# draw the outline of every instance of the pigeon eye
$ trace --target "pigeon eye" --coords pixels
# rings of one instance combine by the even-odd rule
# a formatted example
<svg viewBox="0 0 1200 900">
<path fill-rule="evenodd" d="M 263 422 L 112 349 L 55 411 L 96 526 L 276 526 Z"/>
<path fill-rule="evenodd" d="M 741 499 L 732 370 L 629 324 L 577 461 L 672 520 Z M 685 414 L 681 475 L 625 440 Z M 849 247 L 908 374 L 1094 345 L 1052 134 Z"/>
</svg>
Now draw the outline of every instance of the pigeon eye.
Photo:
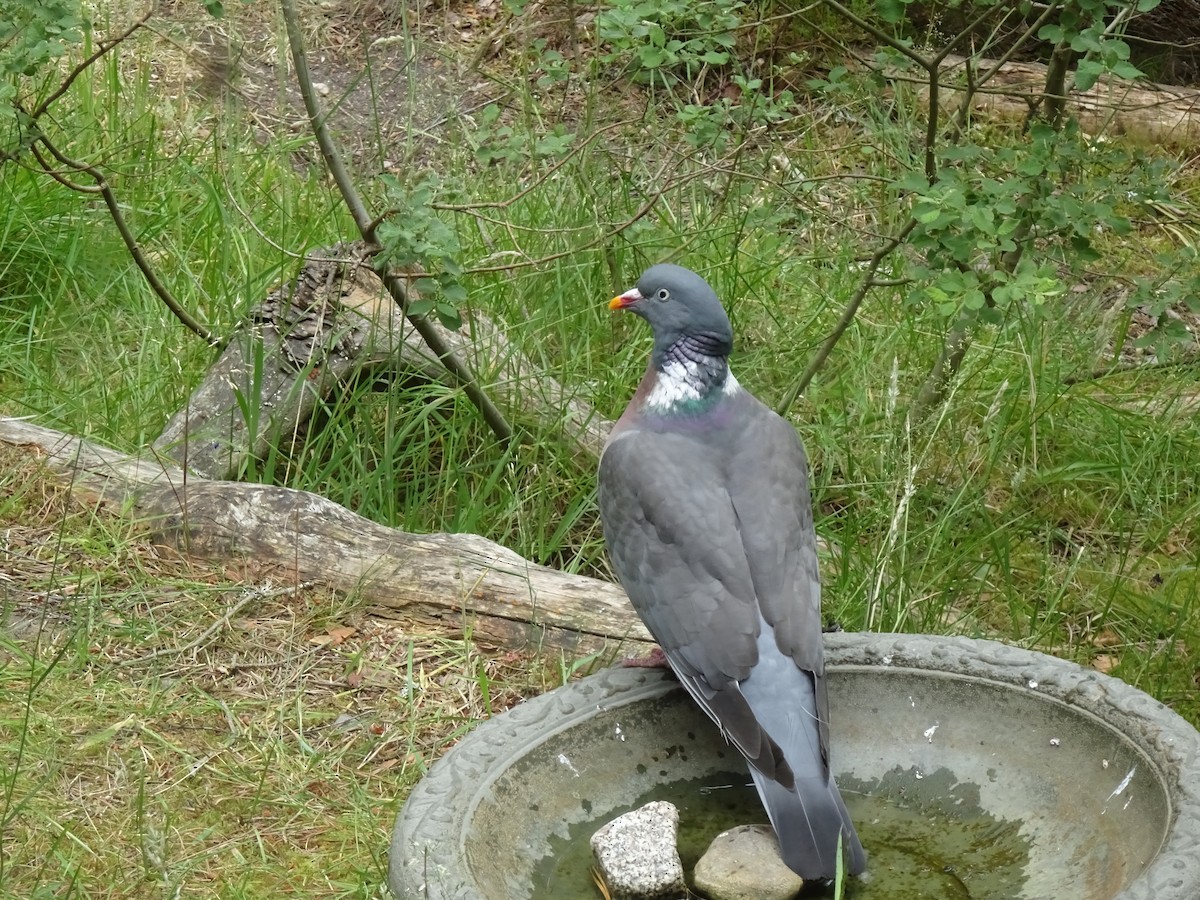
<svg viewBox="0 0 1200 900">
<path fill-rule="evenodd" d="M 670 292 L 665 288 L 660 288 L 655 295 L 656 299 L 664 302 L 671 298 Z"/>
</svg>

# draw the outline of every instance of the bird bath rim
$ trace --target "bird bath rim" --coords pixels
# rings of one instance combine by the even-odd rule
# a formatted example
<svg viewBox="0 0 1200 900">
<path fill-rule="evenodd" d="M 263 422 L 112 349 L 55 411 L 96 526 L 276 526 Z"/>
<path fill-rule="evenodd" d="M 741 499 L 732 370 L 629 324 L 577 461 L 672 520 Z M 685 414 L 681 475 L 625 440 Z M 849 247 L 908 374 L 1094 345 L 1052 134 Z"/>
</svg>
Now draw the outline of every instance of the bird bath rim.
<svg viewBox="0 0 1200 900">
<path fill-rule="evenodd" d="M 892 670 L 1037 693 L 1038 699 L 1079 712 L 1126 738 L 1138 759 L 1164 787 L 1169 813 L 1165 839 L 1145 869 L 1111 900 L 1191 900 L 1200 895 L 1200 733 L 1168 707 L 1119 680 L 1054 657 L 990 641 L 966 638 L 900 634 L 834 633 L 825 636 L 827 670 L 833 677 Z M 614 667 L 526 702 L 484 723 L 436 763 L 411 794 L 396 822 L 389 860 L 389 885 L 397 898 L 472 898 L 484 896 L 467 861 L 467 834 L 478 807 L 501 776 L 536 747 L 601 713 L 665 695 L 680 688 L 665 672 Z M 840 717 L 836 704 L 833 710 L 835 732 Z M 839 769 L 835 739 L 834 766 Z"/>
</svg>

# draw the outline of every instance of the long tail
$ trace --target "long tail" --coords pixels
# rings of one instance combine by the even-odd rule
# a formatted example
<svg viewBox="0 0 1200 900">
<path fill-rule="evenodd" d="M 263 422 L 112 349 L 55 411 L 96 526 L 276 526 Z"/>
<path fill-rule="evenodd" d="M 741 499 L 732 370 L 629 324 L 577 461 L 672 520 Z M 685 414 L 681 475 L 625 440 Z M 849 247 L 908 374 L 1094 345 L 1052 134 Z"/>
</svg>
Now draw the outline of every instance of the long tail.
<svg viewBox="0 0 1200 900">
<path fill-rule="evenodd" d="M 860 874 L 866 869 L 866 856 L 833 778 L 826 780 L 820 776 L 797 776 L 795 790 L 787 789 L 751 768 L 750 773 L 778 838 L 784 862 L 805 880 L 821 880 L 835 878 L 837 871 L 837 849 L 840 834 L 847 874 Z"/>
<path fill-rule="evenodd" d="M 794 778 L 794 790 L 750 764 L 750 771 L 777 837 L 785 863 L 807 881 L 836 878 L 839 835 L 848 873 L 858 875 L 866 869 L 866 856 L 826 761 L 828 752 L 824 745 L 818 697 L 825 687 L 813 673 L 802 670 L 778 651 L 771 627 L 764 620 L 759 638 L 759 660 L 752 675 L 739 685 L 760 724 L 780 748 Z"/>
</svg>

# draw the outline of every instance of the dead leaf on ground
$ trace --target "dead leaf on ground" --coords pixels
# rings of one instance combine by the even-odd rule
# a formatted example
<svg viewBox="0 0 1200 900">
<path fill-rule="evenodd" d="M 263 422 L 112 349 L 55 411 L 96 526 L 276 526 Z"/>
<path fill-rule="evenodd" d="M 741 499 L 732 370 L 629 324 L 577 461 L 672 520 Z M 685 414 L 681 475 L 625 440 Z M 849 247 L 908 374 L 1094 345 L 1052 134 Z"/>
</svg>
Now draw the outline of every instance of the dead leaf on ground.
<svg viewBox="0 0 1200 900">
<path fill-rule="evenodd" d="M 1109 648 L 1117 646 L 1123 643 L 1122 638 L 1115 631 L 1110 628 L 1104 628 L 1095 635 L 1092 640 L 1093 647 L 1102 648 Z"/>
<path fill-rule="evenodd" d="M 309 638 L 309 642 L 318 646 L 338 646 L 357 633 L 357 629 L 350 626 L 342 626 L 329 629 L 326 633 Z"/>
</svg>

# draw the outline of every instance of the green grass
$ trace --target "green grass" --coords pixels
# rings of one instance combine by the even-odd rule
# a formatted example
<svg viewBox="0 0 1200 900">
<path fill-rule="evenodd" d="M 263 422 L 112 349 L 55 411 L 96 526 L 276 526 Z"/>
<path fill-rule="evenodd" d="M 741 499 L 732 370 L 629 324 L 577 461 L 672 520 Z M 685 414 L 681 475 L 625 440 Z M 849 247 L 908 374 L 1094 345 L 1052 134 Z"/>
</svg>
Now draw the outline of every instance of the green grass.
<svg viewBox="0 0 1200 900">
<path fill-rule="evenodd" d="M 0 464 L 0 607 L 19 624 L 0 632 L 0 755 L 13 762 L 0 770 L 0 892 L 13 896 L 380 897 L 389 827 L 407 791 L 435 757 L 482 718 L 591 664 L 484 651 L 468 638 L 369 618 L 360 597 L 279 591 L 247 566 L 201 567 L 147 544 L 132 524 L 73 505 L 45 473 L 8 451 Z M 1089 294 L 981 331 L 945 401 L 914 426 L 902 414 L 938 353 L 947 322 L 899 286 L 877 289 L 792 414 L 811 454 L 818 531 L 830 546 L 824 558 L 825 615 L 845 627 L 976 635 L 1027 645 L 1109 670 L 1200 723 L 1197 687 L 1200 429 L 1193 368 L 1153 368 L 1073 383 L 1120 327 L 1100 302 L 1107 283 L 1097 275 Z M 630 121 L 583 148 L 543 186 L 482 219 L 448 212 L 468 271 L 572 251 L 554 262 L 465 275 L 470 306 L 503 324 L 516 349 L 605 417 L 618 416 L 643 369 L 650 338 L 639 320 L 609 316 L 605 300 L 667 254 L 704 273 L 727 301 L 738 337 L 737 377 L 770 404 L 783 396 L 828 333 L 861 274 L 859 261 L 903 213 L 872 179 L 914 159 L 913 114 L 889 109 L 865 87 L 841 107 L 854 126 L 818 112 L 754 137 L 737 159 L 739 179 L 713 154 L 690 156 L 671 118 L 624 82 L 513 97 L 514 122 L 550 120 L 563 108 Z M 258 139 L 239 115 L 190 98 L 167 104 L 150 81 L 145 43 L 108 61 L 64 100 L 59 120 L 72 152 L 106 166 L 136 234 L 180 301 L 220 334 L 298 264 L 291 255 L 347 237 L 349 220 L 314 167 L 311 141 L 283 131 Z M 151 296 L 99 204 L 11 164 L 0 181 L 0 410 L 132 451 L 150 444 L 214 357 Z M 595 513 L 593 463 L 562 442 L 557 426 L 509 409 L 526 440 L 506 448 L 492 436 L 460 391 L 407 378 L 382 391 L 363 383 L 329 399 L 318 431 L 255 462 L 253 476 L 318 492 L 379 521 L 414 531 L 476 531 L 540 562 L 595 576 L 607 572 Z M 504 202 L 549 165 L 520 159 L 484 168 L 471 155 L 471 123 L 450 123 L 435 150 L 414 138 L 403 159 L 435 166 L 457 202 Z M 1149 226 L 1103 248 L 1115 272 L 1132 271 L 1164 244 L 1163 233 Z M 504 61 L 504 84 L 530 84 L 538 58 L 532 52 Z M 672 185 L 643 220 L 610 237 L 669 177 Z M 783 153 L 806 179 L 781 176 L 774 158 Z M 1181 168 L 1180 196 L 1196 191 Z"/>
</svg>

